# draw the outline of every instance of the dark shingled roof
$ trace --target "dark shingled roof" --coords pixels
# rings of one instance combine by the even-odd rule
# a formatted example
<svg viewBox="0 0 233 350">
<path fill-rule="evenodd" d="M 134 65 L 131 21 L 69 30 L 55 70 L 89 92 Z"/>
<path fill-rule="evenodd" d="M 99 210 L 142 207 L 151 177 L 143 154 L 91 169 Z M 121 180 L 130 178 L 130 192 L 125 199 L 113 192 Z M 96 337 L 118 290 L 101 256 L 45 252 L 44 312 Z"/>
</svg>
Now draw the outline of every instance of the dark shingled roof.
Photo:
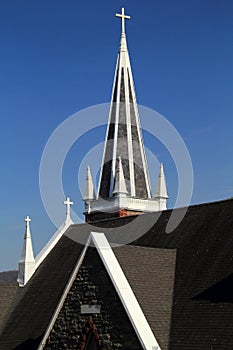
<svg viewBox="0 0 233 350">
<path fill-rule="evenodd" d="M 0 334 L 1 334 L 4 324 L 5 318 L 10 311 L 10 308 L 13 302 L 15 297 L 18 290 L 18 285 L 16 284 L 0 284 L 0 311 L 1 309 L 0 316 Z"/>
<path fill-rule="evenodd" d="M 8 271 L 0 272 L 0 284 L 15 284 L 17 282 L 18 272 L 19 271 L 14 270 L 12 271 Z"/>
<path fill-rule="evenodd" d="M 148 318 L 152 328 L 157 321 L 161 320 L 161 324 L 155 326 L 159 332 L 159 327 L 167 333 L 169 326 L 169 315 L 159 315 L 164 306 L 165 313 L 170 313 L 172 286 L 174 275 L 174 260 L 176 254 L 176 264 L 169 346 L 169 350 L 226 350 L 233 348 L 233 245 L 233 199 L 224 201 L 200 205 L 191 206 L 182 222 L 173 232 L 168 234 L 165 230 L 171 211 L 165 211 L 149 231 L 135 241 L 128 247 L 122 247 L 120 253 L 115 249 L 116 255 L 138 298 L 145 313 L 148 313 Z M 82 246 L 64 236 L 41 265 L 25 288 L 20 288 L 16 297 L 15 306 L 10 315 L 0 342 L 0 349 L 6 350 L 15 348 L 24 342 L 22 349 L 26 349 L 26 343 L 31 345 L 27 348 L 35 349 L 48 324 L 71 272 L 82 250 Z M 107 236 L 111 235 L 111 227 L 130 222 L 133 218 L 128 217 L 99 223 L 95 230 L 105 232 Z M 90 228 L 88 224 L 82 225 L 73 225 L 68 232 L 69 237 L 87 236 Z M 152 299 L 141 294 L 141 283 L 149 283 L 147 288 L 150 296 L 153 289 L 157 300 L 161 301 L 161 306 L 152 303 Z M 151 218 L 155 219 L 158 214 L 141 215 L 137 226 L 142 229 Z M 145 255 L 140 247 L 138 253 L 129 254 L 131 246 L 144 247 Z M 156 263 L 156 258 L 166 263 L 166 268 L 160 263 Z M 158 286 L 158 278 L 163 282 Z M 150 260 L 154 271 L 149 266 Z M 150 311 L 151 302 L 153 306 Z"/>
<path fill-rule="evenodd" d="M 171 317 L 172 310 L 173 292 L 175 274 L 176 256 L 176 250 L 156 249 L 134 246 L 122 246 L 122 247 L 114 249 L 114 252 L 139 303 L 162 350 L 167 350 L 169 347 L 169 340 Z"/>
<path fill-rule="evenodd" d="M 233 349 L 233 343 L 233 296 L 233 214 L 233 199 L 229 200 L 190 207 L 183 221 L 175 231 L 169 234 L 165 234 L 165 226 L 170 213 L 165 211 L 160 219 L 152 229 L 134 243 L 138 245 L 165 248 L 177 248 L 176 272 L 170 342 L 170 350 L 180 350 Z"/>
<path fill-rule="evenodd" d="M 46 329 L 74 267 L 83 247 L 64 236 L 58 243 L 41 265 L 28 283 L 23 289 L 18 287 L 18 291 L 15 302 L 15 306 L 8 318 L 0 340 L 0 350 L 17 349 L 36 349 Z"/>
</svg>

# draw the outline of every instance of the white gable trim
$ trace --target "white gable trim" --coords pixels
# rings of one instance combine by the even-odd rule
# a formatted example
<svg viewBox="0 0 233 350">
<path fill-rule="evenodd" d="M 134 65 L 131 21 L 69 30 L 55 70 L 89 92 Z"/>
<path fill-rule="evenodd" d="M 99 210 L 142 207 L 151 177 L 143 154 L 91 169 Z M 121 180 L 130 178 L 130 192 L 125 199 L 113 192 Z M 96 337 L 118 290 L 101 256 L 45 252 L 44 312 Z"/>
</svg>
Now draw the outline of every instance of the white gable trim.
<svg viewBox="0 0 233 350">
<path fill-rule="evenodd" d="M 120 265 L 105 236 L 104 233 L 95 232 L 91 232 L 91 237 L 96 248 L 107 271 L 116 290 L 127 313 L 129 318 L 142 345 L 143 349 L 150 350 L 161 350 L 161 349 L 150 327 L 138 302 L 123 272 Z"/>
<path fill-rule="evenodd" d="M 150 327 L 137 300 L 119 264 L 113 251 L 104 234 L 105 233 L 93 232 L 92 231 L 67 284 L 60 300 L 49 324 L 44 336 L 37 350 L 42 350 L 44 347 L 51 331 L 61 310 L 67 296 L 70 290 L 83 261 L 91 241 L 92 241 L 98 253 L 116 290 L 124 307 L 133 327 L 144 350 L 161 350 L 161 349 Z"/>
</svg>

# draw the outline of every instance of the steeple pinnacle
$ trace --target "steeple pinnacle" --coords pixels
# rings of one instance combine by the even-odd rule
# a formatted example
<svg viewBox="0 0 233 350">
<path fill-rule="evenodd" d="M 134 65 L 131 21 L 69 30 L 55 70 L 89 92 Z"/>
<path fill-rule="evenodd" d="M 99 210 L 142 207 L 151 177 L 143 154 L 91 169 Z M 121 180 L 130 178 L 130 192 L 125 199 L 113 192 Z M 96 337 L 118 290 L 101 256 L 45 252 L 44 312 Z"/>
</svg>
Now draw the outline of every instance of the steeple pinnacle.
<svg viewBox="0 0 233 350">
<path fill-rule="evenodd" d="M 31 220 L 28 215 L 25 219 L 26 225 L 24 240 L 21 256 L 19 263 L 19 267 L 18 278 L 19 286 L 24 286 L 28 281 L 34 272 L 35 270 L 35 262 L 33 250 L 32 245 L 30 229 L 30 222 Z"/>
<path fill-rule="evenodd" d="M 126 186 L 123 170 L 121 158 L 119 156 L 118 161 L 118 165 L 116 173 L 114 187 L 113 194 L 115 197 L 118 196 L 126 196 L 128 193 Z"/>
<path fill-rule="evenodd" d="M 156 184 L 155 199 L 159 202 L 159 206 L 160 210 L 165 210 L 167 209 L 166 204 L 168 198 L 169 198 L 167 193 L 165 177 L 164 172 L 163 165 L 161 162 L 159 173 L 157 185 Z"/>
<path fill-rule="evenodd" d="M 83 199 L 84 201 L 93 200 L 96 198 L 95 193 L 93 181 L 91 173 L 90 166 L 87 167 L 86 183 L 84 195 Z"/>
</svg>

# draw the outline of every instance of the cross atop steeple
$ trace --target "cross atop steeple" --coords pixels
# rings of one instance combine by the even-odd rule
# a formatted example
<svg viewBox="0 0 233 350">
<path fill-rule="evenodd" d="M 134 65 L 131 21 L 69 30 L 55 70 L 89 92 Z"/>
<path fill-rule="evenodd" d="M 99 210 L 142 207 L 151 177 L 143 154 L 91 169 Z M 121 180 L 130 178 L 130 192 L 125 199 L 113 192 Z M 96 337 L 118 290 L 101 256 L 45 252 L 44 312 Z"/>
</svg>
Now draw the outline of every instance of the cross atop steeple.
<svg viewBox="0 0 233 350">
<path fill-rule="evenodd" d="M 25 238 L 31 237 L 30 236 L 30 224 L 31 220 L 29 216 L 28 215 L 25 219 L 26 225 Z"/>
<path fill-rule="evenodd" d="M 66 219 L 70 219 L 70 206 L 74 204 L 71 200 L 70 202 L 70 198 L 68 196 L 64 202 L 65 206 L 66 204 Z"/>
<path fill-rule="evenodd" d="M 31 220 L 29 216 L 28 215 L 25 219 L 26 224 L 28 227 Z"/>
<path fill-rule="evenodd" d="M 130 19 L 131 17 L 127 15 L 125 15 L 124 8 L 122 8 L 122 13 L 120 14 L 116 14 L 116 17 L 120 17 L 122 20 L 122 33 L 125 33 L 125 19 Z"/>
</svg>

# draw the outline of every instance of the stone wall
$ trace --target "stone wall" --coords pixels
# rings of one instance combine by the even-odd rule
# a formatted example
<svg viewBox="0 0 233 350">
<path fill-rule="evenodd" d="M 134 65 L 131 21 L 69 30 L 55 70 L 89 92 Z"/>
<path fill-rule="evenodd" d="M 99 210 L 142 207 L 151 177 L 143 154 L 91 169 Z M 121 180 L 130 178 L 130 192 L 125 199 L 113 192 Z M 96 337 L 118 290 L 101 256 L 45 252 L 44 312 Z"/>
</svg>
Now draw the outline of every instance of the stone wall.
<svg viewBox="0 0 233 350">
<path fill-rule="evenodd" d="M 139 342 L 126 313 L 95 248 L 89 248 L 82 265 L 70 290 L 45 346 L 45 350 L 60 349 L 78 349 L 81 335 L 89 316 L 92 316 L 95 325 L 102 344 L 106 350 L 116 350 L 120 349 L 129 350 L 141 350 L 142 348 Z M 101 305 L 100 313 L 92 314 L 81 314 L 81 305 Z"/>
</svg>

